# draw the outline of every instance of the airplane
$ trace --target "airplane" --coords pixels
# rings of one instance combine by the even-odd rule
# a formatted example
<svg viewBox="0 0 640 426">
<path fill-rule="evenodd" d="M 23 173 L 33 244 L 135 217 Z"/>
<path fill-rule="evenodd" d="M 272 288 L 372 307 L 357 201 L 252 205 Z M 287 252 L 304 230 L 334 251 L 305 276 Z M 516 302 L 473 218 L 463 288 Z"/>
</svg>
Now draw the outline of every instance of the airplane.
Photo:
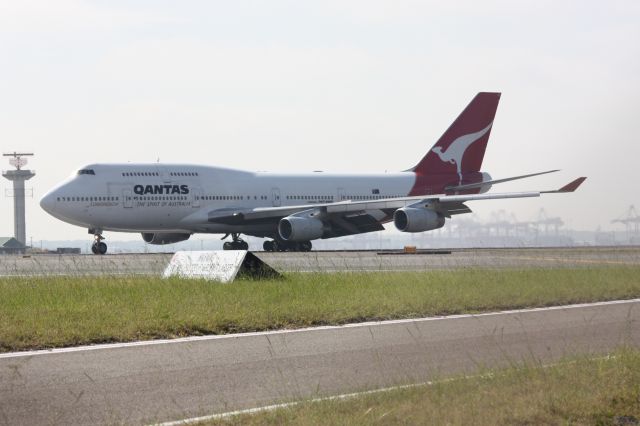
<svg viewBox="0 0 640 426">
<path fill-rule="evenodd" d="M 492 185 L 559 171 L 553 170 L 494 180 L 488 173 L 480 171 L 501 93 L 479 92 L 435 144 L 413 168 L 400 172 L 376 174 L 338 174 L 318 172 L 299 174 L 255 172 L 192 164 L 92 164 L 81 168 L 67 180 L 51 190 L 40 201 L 41 207 L 54 217 L 71 224 L 87 228 L 94 237 L 93 254 L 106 254 L 103 231 L 140 232 L 145 242 L 152 244 L 168 244 L 186 240 L 195 233 L 217 233 L 233 239 L 222 244 L 224 250 L 248 250 L 248 243 L 240 238 L 242 234 L 269 239 L 262 244 L 265 251 L 310 251 L 314 240 L 385 230 L 383 224 L 393 222 L 399 231 L 416 233 L 440 229 L 451 216 L 472 212 L 466 202 L 485 200 L 535 197 L 550 193 L 574 192 L 586 178 L 582 176 L 557 190 L 502 193 L 487 193 Z"/>
</svg>

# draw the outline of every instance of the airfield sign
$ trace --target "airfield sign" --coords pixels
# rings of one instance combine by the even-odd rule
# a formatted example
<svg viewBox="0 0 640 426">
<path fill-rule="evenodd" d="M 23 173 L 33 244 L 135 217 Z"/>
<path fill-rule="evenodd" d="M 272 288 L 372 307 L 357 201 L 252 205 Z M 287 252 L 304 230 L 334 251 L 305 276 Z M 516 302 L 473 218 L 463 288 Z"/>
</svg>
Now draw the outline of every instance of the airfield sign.
<svg viewBox="0 0 640 426">
<path fill-rule="evenodd" d="M 179 251 L 175 253 L 163 274 L 163 278 L 175 277 L 202 279 L 224 283 L 232 282 L 238 274 L 256 277 L 273 277 L 279 275 L 276 271 L 252 253 L 244 250 L 220 250 L 216 251 Z"/>
</svg>

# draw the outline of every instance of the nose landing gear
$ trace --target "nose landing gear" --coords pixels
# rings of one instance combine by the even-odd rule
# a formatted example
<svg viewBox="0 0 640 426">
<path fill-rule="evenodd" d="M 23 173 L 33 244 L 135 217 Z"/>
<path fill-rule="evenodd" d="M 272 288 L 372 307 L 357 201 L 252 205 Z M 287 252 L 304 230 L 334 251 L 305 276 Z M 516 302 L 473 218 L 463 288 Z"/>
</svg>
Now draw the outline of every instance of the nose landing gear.
<svg viewBox="0 0 640 426">
<path fill-rule="evenodd" d="M 101 241 L 105 239 L 102 235 L 102 231 L 98 230 L 90 229 L 89 232 L 94 234 L 94 242 L 91 247 L 92 254 L 104 255 L 107 251 L 107 244 Z"/>
<path fill-rule="evenodd" d="M 231 233 L 232 241 L 228 243 L 228 241 L 223 244 L 223 250 L 248 250 L 248 243 L 240 238 L 240 234 L 236 233 Z M 229 234 L 227 234 L 221 239 L 225 239 Z"/>
</svg>

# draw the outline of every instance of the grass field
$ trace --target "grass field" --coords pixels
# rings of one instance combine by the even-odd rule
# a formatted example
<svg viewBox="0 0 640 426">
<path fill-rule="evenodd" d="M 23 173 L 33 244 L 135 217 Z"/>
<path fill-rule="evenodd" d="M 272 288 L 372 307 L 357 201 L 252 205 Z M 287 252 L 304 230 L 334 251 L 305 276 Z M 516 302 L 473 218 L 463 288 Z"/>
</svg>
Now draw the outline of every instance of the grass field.
<svg viewBox="0 0 640 426">
<path fill-rule="evenodd" d="M 488 311 L 640 297 L 640 266 L 584 269 L 508 270 L 466 269 L 453 271 L 325 274 L 289 274 L 280 279 L 260 281 L 241 280 L 225 285 L 199 281 L 142 277 L 44 277 L 0 279 L 0 351 L 9 351 L 206 334 L 217 334 L 378 320 Z"/>
<path fill-rule="evenodd" d="M 441 424 L 462 425 L 493 425 L 498 424 L 521 425 L 640 425 L 640 350 L 619 350 L 613 356 L 599 359 L 578 359 L 568 360 L 550 367 L 528 366 L 486 372 L 478 376 L 445 380 L 429 385 L 376 393 L 340 400 L 301 403 L 288 408 L 200 423 L 204 425 L 276 425 L 285 424 L 308 425 L 423 425 Z"/>
</svg>

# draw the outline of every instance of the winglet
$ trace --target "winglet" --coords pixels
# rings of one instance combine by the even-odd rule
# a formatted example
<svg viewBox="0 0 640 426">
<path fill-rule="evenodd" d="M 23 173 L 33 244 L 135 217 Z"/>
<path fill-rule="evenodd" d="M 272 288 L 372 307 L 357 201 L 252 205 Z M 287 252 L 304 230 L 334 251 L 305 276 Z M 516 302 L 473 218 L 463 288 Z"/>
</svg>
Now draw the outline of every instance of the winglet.
<svg viewBox="0 0 640 426">
<path fill-rule="evenodd" d="M 559 189 L 554 191 L 545 191 L 548 193 L 563 193 L 574 192 L 586 179 L 586 177 L 580 177 Z"/>
</svg>

